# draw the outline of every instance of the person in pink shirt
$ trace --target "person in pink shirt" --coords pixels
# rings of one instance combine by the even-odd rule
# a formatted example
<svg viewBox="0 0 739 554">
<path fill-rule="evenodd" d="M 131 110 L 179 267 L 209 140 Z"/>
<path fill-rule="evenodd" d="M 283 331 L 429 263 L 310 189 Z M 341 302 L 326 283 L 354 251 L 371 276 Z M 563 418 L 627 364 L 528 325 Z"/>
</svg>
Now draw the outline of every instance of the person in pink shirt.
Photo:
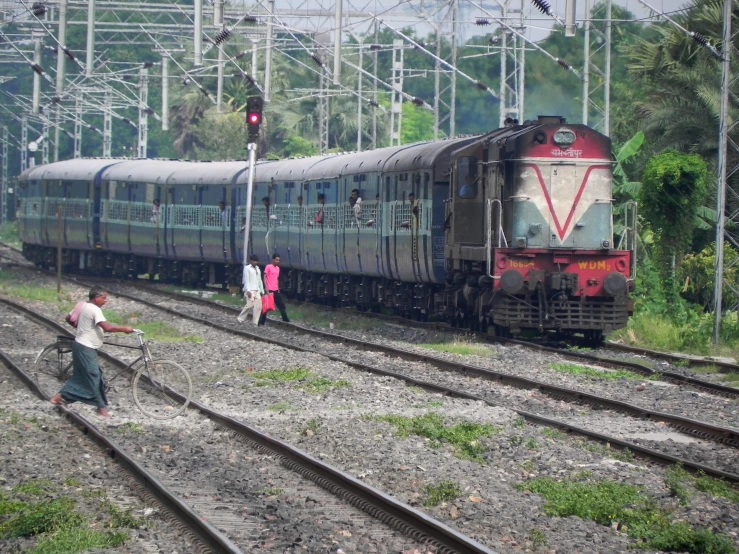
<svg viewBox="0 0 739 554">
<path fill-rule="evenodd" d="M 280 312 L 284 322 L 290 322 L 286 311 L 286 307 L 281 297 L 279 290 L 279 281 L 280 267 L 279 269 L 280 257 L 278 254 L 273 254 L 271 264 L 267 265 L 264 270 L 264 274 L 265 288 L 268 294 L 273 294 L 274 296 L 275 305 Z M 266 314 L 262 314 L 260 321 L 260 325 L 266 321 Z"/>
</svg>

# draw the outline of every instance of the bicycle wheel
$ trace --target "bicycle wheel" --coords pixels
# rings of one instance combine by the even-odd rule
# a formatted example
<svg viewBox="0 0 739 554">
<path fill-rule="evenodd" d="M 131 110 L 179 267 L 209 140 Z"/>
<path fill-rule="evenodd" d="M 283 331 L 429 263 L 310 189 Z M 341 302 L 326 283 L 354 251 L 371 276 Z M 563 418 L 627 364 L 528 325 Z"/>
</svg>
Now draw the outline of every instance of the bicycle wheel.
<svg viewBox="0 0 739 554">
<path fill-rule="evenodd" d="M 153 362 L 153 363 L 138 370 L 133 379 L 133 394 L 134 402 L 143 414 L 154 419 L 170 419 L 182 414 L 189 403 L 192 392 L 192 383 L 188 372 L 176 362 L 165 360 Z"/>
<path fill-rule="evenodd" d="M 69 349 L 65 346 L 59 347 L 57 342 L 51 344 L 45 347 L 37 356 L 34 362 L 33 371 L 36 376 L 42 375 L 55 378 L 61 381 L 70 375 L 72 364 L 72 342 L 70 339 L 69 344 Z"/>
</svg>

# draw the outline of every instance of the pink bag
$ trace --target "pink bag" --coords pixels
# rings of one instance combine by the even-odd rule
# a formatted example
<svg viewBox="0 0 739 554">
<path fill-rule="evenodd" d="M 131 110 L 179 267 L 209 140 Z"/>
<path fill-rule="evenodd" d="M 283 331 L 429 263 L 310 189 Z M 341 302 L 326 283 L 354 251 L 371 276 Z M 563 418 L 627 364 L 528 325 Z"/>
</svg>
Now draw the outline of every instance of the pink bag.
<svg viewBox="0 0 739 554">
<path fill-rule="evenodd" d="M 262 296 L 262 315 L 275 310 L 275 306 L 274 295 L 271 293 Z"/>
<path fill-rule="evenodd" d="M 82 308 L 86 302 L 84 301 L 79 301 L 75 306 L 69 313 L 66 319 L 72 326 L 76 327 L 78 322 L 79 316 Z"/>
</svg>

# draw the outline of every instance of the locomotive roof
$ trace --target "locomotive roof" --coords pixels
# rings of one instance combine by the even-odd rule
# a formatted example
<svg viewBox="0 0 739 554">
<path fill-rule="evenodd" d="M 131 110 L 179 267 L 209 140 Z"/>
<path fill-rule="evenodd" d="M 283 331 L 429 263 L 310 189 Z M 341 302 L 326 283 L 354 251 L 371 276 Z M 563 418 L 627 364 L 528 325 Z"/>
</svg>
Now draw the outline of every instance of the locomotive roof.
<svg viewBox="0 0 739 554">
<path fill-rule="evenodd" d="M 77 158 L 68 160 L 60 161 L 33 167 L 28 169 L 21 174 L 19 178 L 21 180 L 60 179 L 61 180 L 91 180 L 100 171 L 109 166 L 124 163 L 122 159 L 102 158 Z"/>
</svg>

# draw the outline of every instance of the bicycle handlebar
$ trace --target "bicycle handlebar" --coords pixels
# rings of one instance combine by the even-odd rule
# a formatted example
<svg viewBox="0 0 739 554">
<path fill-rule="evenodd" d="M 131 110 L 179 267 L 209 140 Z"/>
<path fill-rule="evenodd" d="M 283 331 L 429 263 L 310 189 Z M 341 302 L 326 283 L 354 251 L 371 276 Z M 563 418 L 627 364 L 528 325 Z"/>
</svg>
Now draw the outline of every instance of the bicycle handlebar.
<svg viewBox="0 0 739 554">
<path fill-rule="evenodd" d="M 143 335 L 145 334 L 144 331 L 143 331 L 139 329 L 133 329 L 133 333 L 139 335 Z"/>
</svg>

